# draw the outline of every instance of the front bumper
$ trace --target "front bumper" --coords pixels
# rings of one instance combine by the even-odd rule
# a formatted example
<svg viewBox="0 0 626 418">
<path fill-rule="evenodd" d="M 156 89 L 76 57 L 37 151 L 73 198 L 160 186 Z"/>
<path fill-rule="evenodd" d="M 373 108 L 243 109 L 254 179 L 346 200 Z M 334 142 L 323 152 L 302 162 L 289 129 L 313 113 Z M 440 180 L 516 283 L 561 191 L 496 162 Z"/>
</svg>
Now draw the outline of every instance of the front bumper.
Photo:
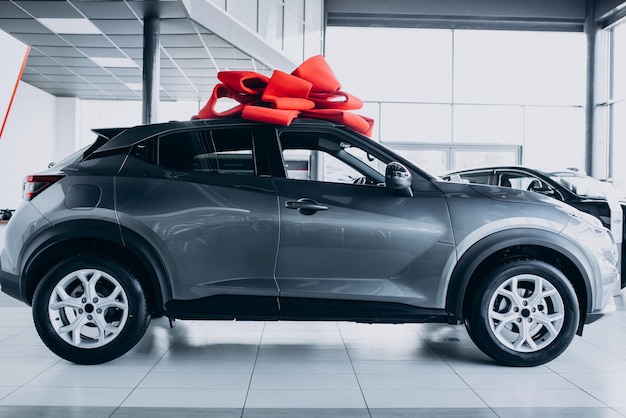
<svg viewBox="0 0 626 418">
<path fill-rule="evenodd" d="M 586 314 L 585 324 L 589 324 L 594 322 L 606 316 L 613 314 L 617 309 L 616 304 L 614 298 L 610 298 L 608 302 L 603 309 L 597 310 Z"/>
</svg>

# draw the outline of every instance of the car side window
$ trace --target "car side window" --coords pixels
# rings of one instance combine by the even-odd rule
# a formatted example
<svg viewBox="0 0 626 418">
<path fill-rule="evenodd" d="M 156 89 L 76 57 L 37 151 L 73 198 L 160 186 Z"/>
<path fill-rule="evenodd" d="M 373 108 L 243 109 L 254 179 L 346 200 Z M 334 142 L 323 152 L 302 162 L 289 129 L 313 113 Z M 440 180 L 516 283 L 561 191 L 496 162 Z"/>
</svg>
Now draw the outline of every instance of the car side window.
<svg viewBox="0 0 626 418">
<path fill-rule="evenodd" d="M 505 187 L 510 187 L 514 189 L 531 191 L 549 195 L 555 194 L 554 188 L 539 178 L 527 173 L 519 172 L 498 172 L 497 178 L 499 179 L 499 185 Z"/>
<path fill-rule="evenodd" d="M 488 173 L 464 173 L 459 175 L 460 179 L 463 181 L 471 183 L 488 185 L 491 177 L 491 173 L 487 172 Z"/>
<path fill-rule="evenodd" d="M 335 136 L 322 134 L 283 132 L 280 137 L 283 158 L 287 178 L 292 179 L 350 184 L 369 185 L 384 185 L 384 177 L 385 163 L 366 151 Z"/>
<path fill-rule="evenodd" d="M 158 155 L 159 164 L 164 167 L 180 171 L 227 174 L 248 175 L 255 175 L 255 167 L 252 135 L 250 129 L 214 129 L 216 130 L 193 131 L 181 132 L 165 135 L 159 138 Z"/>
</svg>

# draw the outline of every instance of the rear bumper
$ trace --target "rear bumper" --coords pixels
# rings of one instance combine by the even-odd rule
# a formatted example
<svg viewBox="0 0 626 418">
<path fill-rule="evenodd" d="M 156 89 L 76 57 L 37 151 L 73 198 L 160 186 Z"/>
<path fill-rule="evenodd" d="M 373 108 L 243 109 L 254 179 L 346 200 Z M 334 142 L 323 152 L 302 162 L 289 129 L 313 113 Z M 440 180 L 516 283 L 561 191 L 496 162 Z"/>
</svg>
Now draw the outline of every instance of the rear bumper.
<svg viewBox="0 0 626 418">
<path fill-rule="evenodd" d="M 28 303 L 24 298 L 21 291 L 20 281 L 20 277 L 7 273 L 0 268 L 0 283 L 1 291 L 6 294 L 10 296 L 23 302 Z"/>
</svg>

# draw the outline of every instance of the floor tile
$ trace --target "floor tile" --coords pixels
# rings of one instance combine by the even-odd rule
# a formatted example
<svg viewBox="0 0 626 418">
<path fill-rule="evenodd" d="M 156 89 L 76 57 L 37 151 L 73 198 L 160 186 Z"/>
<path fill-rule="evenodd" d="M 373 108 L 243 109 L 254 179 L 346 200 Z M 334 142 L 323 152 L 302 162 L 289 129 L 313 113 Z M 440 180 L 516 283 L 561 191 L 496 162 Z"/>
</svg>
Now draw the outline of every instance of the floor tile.
<svg viewBox="0 0 626 418">
<path fill-rule="evenodd" d="M 96 370 L 86 366 L 82 374 L 75 371 L 55 369 L 45 371 L 29 381 L 25 386 L 30 387 L 40 387 L 61 388 L 66 387 L 70 388 L 74 387 L 83 388 L 133 388 L 137 386 L 147 374 L 143 372 L 128 372 L 98 369 Z"/>
<path fill-rule="evenodd" d="M 153 371 L 158 372 L 176 372 L 199 373 L 252 373 L 255 363 L 255 359 L 241 359 L 226 361 L 214 360 L 209 357 L 205 357 L 201 359 L 197 357 L 193 358 L 185 357 L 166 357 L 163 358 L 154 366 Z"/>
<path fill-rule="evenodd" d="M 2 377 L 0 379 L 0 387 L 6 386 L 13 387 L 17 387 L 25 385 L 28 382 L 32 380 L 43 372 L 40 370 L 8 370 L 4 369 L 2 373 Z"/>
<path fill-rule="evenodd" d="M 212 408 L 208 410 L 204 408 L 178 407 L 180 408 L 162 407 L 158 408 L 142 407 L 125 407 L 116 409 L 110 418 L 208 418 L 241 418 L 242 414 L 242 409 L 238 408 Z"/>
<path fill-rule="evenodd" d="M 147 407 L 156 408 L 178 406 L 178 407 L 201 408 L 243 408 L 246 397 L 246 389 L 211 389 L 169 388 L 165 389 L 157 388 L 137 388 L 121 404 L 122 407 Z"/>
<path fill-rule="evenodd" d="M 69 387 L 21 387 L 0 400 L 0 405 L 36 405 L 67 406 L 67 405 L 84 407 L 117 406 L 121 404 L 127 396 L 131 393 L 132 389 L 126 388 L 91 388 Z"/>
<path fill-rule="evenodd" d="M 246 408 L 364 408 L 366 407 L 361 390 L 348 390 L 344 389 L 334 390 L 300 390 L 254 389 L 249 392 L 246 404 Z"/>
<path fill-rule="evenodd" d="M 195 389 L 248 389 L 251 378 L 251 373 L 217 373 L 177 372 L 152 372 L 141 381 L 138 388 L 163 388 L 182 389 L 186 388 Z"/>
<path fill-rule="evenodd" d="M 298 408 L 283 409 L 273 408 L 245 408 L 242 418 L 371 418 L 367 409 L 363 408 L 354 409 L 352 408 L 310 408 L 306 409 Z"/>
<path fill-rule="evenodd" d="M 354 373 L 353 367 L 348 360 L 342 361 L 325 360 L 304 362 L 297 360 L 258 360 L 254 368 L 254 373 L 322 373 L 326 374 L 331 373 L 346 373 L 350 374 Z"/>
<path fill-rule="evenodd" d="M 419 389 L 415 390 L 401 389 L 395 389 L 391 390 L 387 389 L 377 389 L 373 390 L 363 390 L 367 404 L 369 408 L 483 408 L 487 406 L 483 400 L 475 393 L 470 389 L 452 389 L 446 390 L 434 389 Z"/>
<path fill-rule="evenodd" d="M 626 311 L 608 321 L 599 321 L 586 329 L 583 337 L 577 337 L 563 355 L 546 365 L 529 368 L 501 367 L 477 349 L 462 327 L 433 324 L 392 325 L 331 322 L 290 322 L 178 321 L 172 331 L 164 318 L 154 320 L 144 338 L 130 353 L 103 365 L 80 366 L 58 358 L 44 346 L 33 327 L 29 308 L 4 307 L 0 294 L 0 321 L 8 320 L 11 326 L 0 327 L 0 417 L 85 417 L 85 408 L 94 408 L 89 417 L 145 418 L 210 416 L 220 418 L 293 418 L 324 417 L 357 418 L 460 417 L 481 418 L 564 417 L 613 418 L 626 415 Z"/>
<path fill-rule="evenodd" d="M 570 382 L 574 385 L 584 390 L 597 389 L 605 389 L 620 388 L 626 386 L 626 372 L 618 373 L 571 373 L 559 373 L 562 377 Z"/>
<path fill-rule="evenodd" d="M 468 389 L 469 387 L 459 376 L 453 373 L 399 373 L 358 373 L 357 376 L 360 387 L 364 390 L 389 389 L 438 389 L 442 390 L 453 389 Z"/>
<path fill-rule="evenodd" d="M 517 390 L 523 390 L 528 388 L 539 389 L 576 389 L 575 385 L 564 378 L 553 373 L 543 372 L 545 373 L 518 373 L 487 373 L 483 374 L 477 373 L 467 373 L 461 374 L 461 377 L 468 386 L 477 389 L 497 389 L 506 388 L 512 391 Z"/>
<path fill-rule="evenodd" d="M 440 418 L 498 418 L 495 412 L 488 408 L 401 408 L 370 408 L 371 418 L 431 418 L 435 417 Z"/>
<path fill-rule="evenodd" d="M 34 417 L 57 418 L 108 418 L 115 412 L 115 407 L 71 406 L 8 406 L 0 405 L 0 417 L 5 418 L 30 418 Z"/>
<path fill-rule="evenodd" d="M 568 407 L 547 407 L 543 408 L 525 407 L 516 407 L 514 408 L 494 408 L 494 412 L 501 418 L 535 418 L 539 417 L 554 418 L 624 418 L 618 411 L 608 408 Z"/>
<path fill-rule="evenodd" d="M 620 387 L 616 387 L 609 389 L 597 389 L 593 388 L 588 390 L 589 394 L 593 396 L 606 405 L 612 407 L 626 408 L 626 386 L 623 382 Z"/>
<path fill-rule="evenodd" d="M 605 407 L 608 406 L 589 394 L 577 389 L 552 389 L 538 388 L 518 389 L 512 390 L 507 387 L 497 389 L 475 389 L 475 391 L 487 405 L 494 408 L 503 407 Z"/>
<path fill-rule="evenodd" d="M 354 375 L 355 374 L 317 373 L 254 373 L 250 386 L 251 390 L 262 389 L 275 389 L 279 390 L 292 389 L 297 389 L 304 390 L 309 389 L 313 390 L 334 389 L 340 390 L 342 389 L 359 390 L 359 383 Z"/>
<path fill-rule="evenodd" d="M 379 361 L 367 360 L 356 360 L 352 362 L 356 373 L 400 373 L 404 374 L 408 373 L 417 376 L 423 373 L 432 373 L 439 372 L 446 373 L 451 372 L 450 366 L 441 360 L 430 361 L 418 360 L 414 361 L 398 360 L 383 360 Z"/>
<path fill-rule="evenodd" d="M 350 358 L 345 348 L 340 346 L 336 347 L 320 347 L 315 344 L 264 344 L 259 347 L 257 359 L 259 361 L 274 360 L 305 361 L 349 361 Z"/>
</svg>

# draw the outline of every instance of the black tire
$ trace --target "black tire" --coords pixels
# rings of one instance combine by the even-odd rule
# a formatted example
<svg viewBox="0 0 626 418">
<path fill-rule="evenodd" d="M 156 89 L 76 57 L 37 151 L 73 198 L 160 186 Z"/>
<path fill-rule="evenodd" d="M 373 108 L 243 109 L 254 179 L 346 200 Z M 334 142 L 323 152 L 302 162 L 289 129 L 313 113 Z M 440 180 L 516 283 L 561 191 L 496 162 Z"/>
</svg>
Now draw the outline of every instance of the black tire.
<svg viewBox="0 0 626 418">
<path fill-rule="evenodd" d="M 33 302 L 33 316 L 35 325 L 40 337 L 49 349 L 59 356 L 69 361 L 80 364 L 99 364 L 118 358 L 134 347 L 144 334 L 150 322 L 150 318 L 145 295 L 138 280 L 128 268 L 104 256 L 92 254 L 74 256 L 60 262 L 46 274 L 35 290 Z"/>
<path fill-rule="evenodd" d="M 469 335 L 477 346 L 486 354 L 501 364 L 511 366 L 537 366 L 548 362 L 559 356 L 570 344 L 577 330 L 580 315 L 578 300 L 572 286 L 563 273 L 550 264 L 536 260 L 519 260 L 499 267 L 477 286 L 476 291 L 471 295 L 467 305 L 465 322 Z"/>
</svg>

